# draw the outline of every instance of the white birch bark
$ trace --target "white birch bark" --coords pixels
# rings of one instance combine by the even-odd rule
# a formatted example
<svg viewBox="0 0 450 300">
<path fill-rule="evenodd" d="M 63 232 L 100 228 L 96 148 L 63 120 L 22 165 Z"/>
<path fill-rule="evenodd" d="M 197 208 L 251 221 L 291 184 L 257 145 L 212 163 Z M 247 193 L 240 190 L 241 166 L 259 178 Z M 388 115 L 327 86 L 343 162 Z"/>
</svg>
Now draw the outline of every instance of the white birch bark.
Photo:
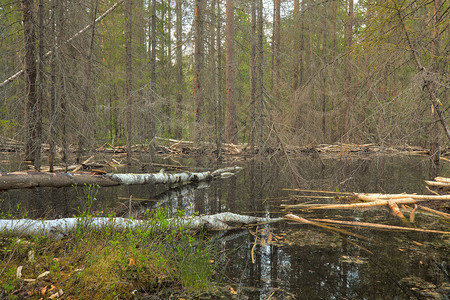
<svg viewBox="0 0 450 300">
<path fill-rule="evenodd" d="M 12 234 L 19 235 L 54 234 L 56 238 L 63 236 L 80 224 L 90 226 L 94 228 L 99 228 L 103 226 L 111 226 L 118 229 L 128 229 L 140 226 L 144 226 L 147 221 L 130 219 L 118 217 L 114 218 L 102 217 L 95 217 L 91 218 L 69 218 L 49 220 L 15 219 L 0 219 L 0 232 L 3 233 L 11 232 Z M 242 215 L 228 212 L 213 215 L 201 216 L 194 216 L 182 218 L 168 219 L 168 225 L 176 228 L 180 226 L 189 229 L 196 229 L 204 227 L 208 230 L 228 230 L 238 228 L 244 225 L 262 222 L 274 222 L 281 221 L 282 218 L 271 219 L 267 218 Z"/>
<path fill-rule="evenodd" d="M 83 173 L 79 174 L 75 173 L 47 173 L 39 172 L 35 173 L 17 172 L 0 174 L 0 190 L 40 187 L 68 187 L 73 185 L 96 184 L 100 186 L 134 185 L 149 184 L 169 184 L 195 182 L 209 180 L 222 177 L 225 178 L 242 169 L 243 168 L 237 166 L 220 169 L 212 172 L 209 171 L 196 173 L 197 172 L 185 172 L 172 174 L 163 172 L 163 170 L 158 173 L 138 174 L 115 174 L 95 175 Z"/>
</svg>

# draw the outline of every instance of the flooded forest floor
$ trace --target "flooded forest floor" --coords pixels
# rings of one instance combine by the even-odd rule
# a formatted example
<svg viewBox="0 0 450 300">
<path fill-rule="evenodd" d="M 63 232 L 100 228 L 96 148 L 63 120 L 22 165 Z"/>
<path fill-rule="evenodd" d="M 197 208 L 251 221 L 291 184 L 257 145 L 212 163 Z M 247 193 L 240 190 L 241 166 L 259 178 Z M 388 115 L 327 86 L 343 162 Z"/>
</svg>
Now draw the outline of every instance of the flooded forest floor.
<svg viewBox="0 0 450 300">
<path fill-rule="evenodd" d="M 256 216 L 272 219 L 292 214 L 309 222 L 298 222 L 293 218 L 280 222 L 247 226 L 231 231 L 208 233 L 207 237 L 200 231 L 172 236 L 170 232 L 155 236 L 155 232 L 147 229 L 139 232 L 110 234 L 111 239 L 105 239 L 101 232 L 87 232 L 88 236 L 78 234 L 55 243 L 48 239 L 36 240 L 25 238 L 13 240 L 2 238 L 2 255 L 6 263 L 13 253 L 18 254 L 24 263 L 13 265 L 3 264 L 0 268 L 15 284 L 2 283 L 0 295 L 13 297 L 75 299 L 81 288 L 83 297 L 162 299 L 171 298 L 265 299 L 354 298 L 447 299 L 450 292 L 450 234 L 449 218 L 416 207 L 414 203 L 396 204 L 403 218 L 391 206 L 357 207 L 345 206 L 361 203 L 352 193 L 449 195 L 446 189 L 426 185 L 424 181 L 430 179 L 430 161 L 427 150 L 419 147 L 386 147 L 369 144 L 318 145 L 309 147 L 268 147 L 260 154 L 243 145 L 223 145 L 221 162 L 217 160 L 216 145 L 205 144 L 196 149 L 191 142 L 158 138 L 157 155 L 150 158 L 145 145 L 133 145 L 132 166 L 127 166 L 125 148 L 106 144 L 89 154 L 70 153 L 70 163 L 62 164 L 60 151 L 54 171 L 96 174 L 129 172 L 134 173 L 170 172 L 214 170 L 225 166 L 238 165 L 244 169 L 234 176 L 209 182 L 184 185 L 153 185 L 106 187 L 94 191 L 86 188 L 40 188 L 4 191 L 0 195 L 1 218 L 51 219 L 72 217 L 84 210 L 82 199 L 93 198 L 89 211 L 95 216 L 111 215 L 139 219 L 148 218 L 150 213 L 160 212 L 159 218 L 178 215 L 208 215 L 225 212 Z M 3 143 L 1 172 L 36 171 L 21 159 L 21 147 L 12 143 Z M 450 200 L 421 201 L 417 205 L 450 214 Z M 450 176 L 449 152 L 445 148 L 436 174 L 443 177 Z M 67 255 L 69 249 L 92 250 L 97 256 Z M 110 281 L 96 282 L 94 269 L 107 266 L 103 277 Z M 377 224 L 384 226 L 380 228 L 366 227 L 350 222 Z M 38 263 L 29 260 L 43 253 L 46 261 Z M 423 231 L 411 231 L 388 228 L 388 226 L 405 227 Z M 200 285 L 190 279 L 200 275 L 205 285 Z M 142 234 L 155 237 L 144 243 Z M 344 223 L 338 224 L 326 223 L 325 219 Z M 44 161 L 41 171 L 49 171 Z M 96 240 L 97 244 L 88 244 L 86 240 Z M 107 265 L 102 257 L 114 262 Z M 59 246 L 49 251 L 53 242 Z M 75 163 L 77 155 L 81 163 Z"/>
</svg>

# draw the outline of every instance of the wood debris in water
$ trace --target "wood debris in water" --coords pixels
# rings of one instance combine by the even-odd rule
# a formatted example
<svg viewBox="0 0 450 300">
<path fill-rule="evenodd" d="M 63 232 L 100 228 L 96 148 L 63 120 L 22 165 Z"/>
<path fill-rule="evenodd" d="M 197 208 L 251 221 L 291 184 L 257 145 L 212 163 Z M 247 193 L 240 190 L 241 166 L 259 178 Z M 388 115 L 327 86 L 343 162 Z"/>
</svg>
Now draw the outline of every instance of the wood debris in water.
<svg viewBox="0 0 450 300">
<path fill-rule="evenodd" d="M 432 216 L 446 219 L 450 219 L 450 214 L 424 206 L 424 202 L 446 201 L 450 201 L 450 194 L 445 194 L 421 195 L 404 193 L 400 194 L 360 193 L 339 192 L 318 190 L 288 189 L 284 189 L 286 190 L 323 195 L 327 195 L 331 194 L 335 197 L 309 195 L 304 197 L 309 198 L 328 199 L 333 198 L 337 200 L 349 200 L 354 203 L 337 203 L 333 204 L 327 203 L 305 203 L 289 205 L 280 205 L 285 209 L 293 210 L 298 209 L 304 212 L 315 210 L 330 210 L 369 209 L 375 207 L 385 207 L 389 209 L 393 215 L 399 218 L 405 225 L 406 227 L 349 220 L 348 221 L 327 219 L 308 219 L 292 214 L 287 214 L 284 218 L 288 220 L 321 227 L 329 230 L 331 226 L 348 226 L 363 227 L 375 229 L 409 231 L 429 233 L 450 234 L 450 231 L 429 229 L 415 228 L 416 213 L 420 210 L 428 213 Z M 437 177 L 434 182 L 446 184 L 450 187 L 450 178 Z M 405 216 L 404 212 L 409 212 L 409 217 Z M 348 233 L 340 232 L 348 235 Z"/>
</svg>

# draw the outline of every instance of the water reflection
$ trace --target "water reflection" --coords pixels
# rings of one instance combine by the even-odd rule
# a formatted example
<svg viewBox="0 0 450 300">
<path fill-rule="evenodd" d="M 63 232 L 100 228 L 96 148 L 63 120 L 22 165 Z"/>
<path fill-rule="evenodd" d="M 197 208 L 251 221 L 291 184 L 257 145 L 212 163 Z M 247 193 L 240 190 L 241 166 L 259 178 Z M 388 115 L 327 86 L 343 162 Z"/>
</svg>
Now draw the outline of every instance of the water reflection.
<svg viewBox="0 0 450 300">
<path fill-rule="evenodd" d="M 306 299 L 374 299 L 385 298 L 407 299 L 411 297 L 428 298 L 419 289 L 413 290 L 405 278 L 415 276 L 445 291 L 446 283 L 450 289 L 449 279 L 450 269 L 448 259 L 449 243 L 438 236 L 357 230 L 356 232 L 369 238 L 370 242 L 346 236 L 353 244 L 349 243 L 336 234 L 306 225 L 290 224 L 267 224 L 259 227 L 218 236 L 218 247 L 230 254 L 220 261 L 218 277 L 234 286 L 251 299 L 287 298 Z M 181 210 L 186 214 L 212 214 L 226 211 L 263 216 L 278 217 L 282 212 L 279 204 L 299 203 L 290 197 L 290 192 L 282 189 L 296 187 L 297 183 L 293 178 L 292 171 L 284 159 L 275 156 L 271 159 L 249 161 L 244 166 L 244 171 L 231 178 L 181 187 L 151 186 L 138 186 L 101 188 L 95 204 L 95 210 L 140 218 L 146 211 L 159 207 L 165 207 L 173 214 Z M 425 193 L 423 181 L 429 177 L 429 162 L 426 158 L 393 156 L 357 157 L 345 157 L 338 159 L 319 159 L 306 156 L 295 159 L 297 171 L 303 179 L 301 187 L 307 189 L 397 193 Z M 17 217 L 26 212 L 34 218 L 46 217 L 50 218 L 76 215 L 80 197 L 73 188 L 49 189 L 41 189 L 8 191 L 1 194 L 1 213 L 14 213 Z M 324 211 L 307 213 L 307 217 L 320 217 L 349 218 L 395 224 L 396 220 L 382 209 L 377 210 L 337 212 Z M 194 165 L 214 168 L 219 167 L 204 160 L 188 162 Z M 445 176 L 450 174 L 448 165 L 443 165 L 439 174 Z M 375 254 L 370 255 L 354 244 L 367 248 Z M 431 222 L 427 218 L 418 216 L 418 222 Z M 316 201 L 306 197 L 301 200 L 307 202 Z M 299 194 L 305 196 L 309 193 Z"/>
</svg>

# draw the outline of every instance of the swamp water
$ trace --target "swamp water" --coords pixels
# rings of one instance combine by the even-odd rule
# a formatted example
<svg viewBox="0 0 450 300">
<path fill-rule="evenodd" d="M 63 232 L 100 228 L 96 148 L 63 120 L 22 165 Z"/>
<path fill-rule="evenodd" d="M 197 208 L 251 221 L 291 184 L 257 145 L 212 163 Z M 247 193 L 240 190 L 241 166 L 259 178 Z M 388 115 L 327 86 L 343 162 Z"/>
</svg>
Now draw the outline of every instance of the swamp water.
<svg viewBox="0 0 450 300">
<path fill-rule="evenodd" d="M 263 225 L 247 229 L 217 234 L 215 238 L 221 255 L 216 272 L 217 280 L 229 290 L 229 295 L 237 299 L 450 299 L 450 235 L 423 233 L 410 233 L 350 228 L 345 229 L 360 236 L 351 236 L 308 225 L 281 222 Z M 282 188 L 295 188 L 296 184 L 290 166 L 282 157 L 274 157 L 261 161 L 254 160 L 239 163 L 244 169 L 234 177 L 170 189 L 166 186 L 125 186 L 99 189 L 94 206 L 94 211 L 138 218 L 146 211 L 158 207 L 163 207 L 173 214 L 180 210 L 187 214 L 212 214 L 229 211 L 236 213 L 278 218 L 290 212 L 308 219 L 323 218 L 368 222 L 404 226 L 399 219 L 394 216 L 384 207 L 354 211 L 334 210 L 315 211 L 283 210 L 282 205 L 304 203 L 337 203 L 331 198 L 313 198 L 311 193 L 286 191 Z M 330 191 L 398 193 L 427 193 L 423 180 L 429 177 L 429 166 L 427 158 L 410 156 L 359 156 L 329 159 L 307 156 L 301 156 L 292 161 L 297 169 L 303 189 Z M 79 198 L 89 193 L 89 189 L 59 188 L 41 188 L 30 190 L 12 190 L 0 194 L 0 205 L 2 217 L 27 215 L 32 218 L 53 218 L 70 217 L 77 213 L 80 206 Z M 417 227 L 449 231 L 449 223 L 440 218 L 426 214 L 416 214 Z M 204 160 L 183 161 L 184 165 L 218 168 L 215 164 Z M 438 175 L 449 177 L 450 166 L 445 162 Z M 154 172 L 143 167 L 138 172 Z"/>
</svg>

